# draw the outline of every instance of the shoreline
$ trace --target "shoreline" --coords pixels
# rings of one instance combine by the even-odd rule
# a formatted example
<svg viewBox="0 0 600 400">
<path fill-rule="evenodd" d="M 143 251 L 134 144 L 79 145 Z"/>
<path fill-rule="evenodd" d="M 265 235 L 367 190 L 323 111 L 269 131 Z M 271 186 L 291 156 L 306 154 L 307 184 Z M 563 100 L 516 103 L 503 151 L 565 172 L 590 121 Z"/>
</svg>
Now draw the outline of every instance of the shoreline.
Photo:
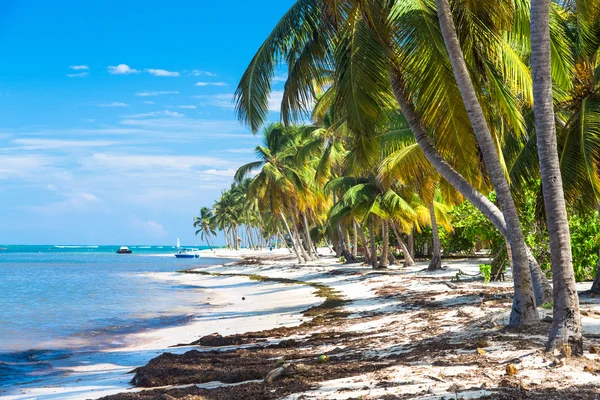
<svg viewBox="0 0 600 400">
<path fill-rule="evenodd" d="M 281 283 L 252 281 L 246 277 L 237 276 L 206 276 L 194 274 L 185 274 L 178 271 L 167 273 L 150 273 L 152 278 L 167 281 L 186 290 L 186 286 L 202 290 L 205 294 L 201 300 L 211 302 L 208 308 L 205 303 L 187 324 L 149 330 L 126 335 L 127 345 L 98 351 L 75 353 L 73 357 L 53 362 L 53 367 L 58 371 L 65 371 L 65 375 L 53 376 L 35 382 L 0 388 L 0 397 L 10 399 L 93 399 L 130 389 L 131 375 L 126 374 L 164 352 L 183 353 L 187 348 L 174 346 L 192 341 L 203 335 L 218 331 L 225 335 L 246 332 L 248 328 L 255 329 L 273 328 L 300 324 L 307 319 L 300 314 L 304 310 L 320 303 L 320 299 L 313 295 L 314 289 L 307 286 L 297 286 L 286 289 L 287 285 Z M 270 254 L 274 256 L 285 256 L 289 253 L 280 249 L 273 252 L 265 251 L 218 251 L 203 250 L 202 256 L 229 260 L 249 256 Z M 229 264 L 192 267 L 200 269 L 227 269 Z M 274 311 L 269 308 L 271 303 L 278 303 L 285 307 Z"/>
<path fill-rule="evenodd" d="M 128 352 L 103 353 L 105 360 L 96 357 L 94 367 L 78 371 L 87 381 L 69 383 L 66 387 L 42 387 L 9 399 L 88 399 L 101 397 L 105 400 L 220 400 L 243 398 L 268 400 L 353 399 L 405 399 L 436 400 L 456 398 L 556 400 L 560 399 L 587 400 L 600 394 L 600 355 L 586 352 L 583 357 L 564 359 L 559 355 L 542 353 L 550 324 L 543 322 L 526 329 L 515 331 L 505 328 L 512 301 L 512 281 L 487 283 L 476 277 L 456 279 L 460 271 L 474 276 L 484 259 L 456 259 L 444 261 L 445 270 L 432 272 L 426 270 L 427 262 L 419 262 L 412 267 L 393 266 L 385 270 L 376 270 L 361 264 L 342 265 L 336 257 L 328 256 L 298 266 L 287 251 L 277 255 L 269 252 L 247 254 L 245 261 L 193 269 L 182 275 L 221 285 L 235 285 L 238 296 L 242 287 L 258 289 L 256 296 L 274 294 L 294 308 L 286 310 L 294 323 L 278 325 L 270 316 L 278 315 L 285 304 L 273 303 L 266 305 L 265 314 L 254 312 L 254 326 L 242 317 L 242 324 L 220 325 L 215 329 L 187 327 L 167 345 L 184 344 L 180 347 L 158 348 L 166 344 L 151 335 L 143 337 L 145 344 Z M 592 298 L 581 297 L 586 349 L 600 344 L 600 304 Z M 298 308 L 298 303 L 314 293 L 317 288 L 333 295 L 314 299 L 314 306 Z M 137 364 L 125 366 L 123 359 L 137 355 Z M 517 375 L 507 375 L 506 369 L 509 364 L 517 365 Z M 280 371 L 277 377 L 266 383 L 265 376 L 275 370 Z M 543 318 L 551 316 L 551 311 L 539 308 Z M 588 284 L 580 284 L 578 290 L 586 290 Z M 129 383 L 132 378 L 137 385 L 133 389 Z M 216 341 L 211 333 L 220 333 Z"/>
</svg>

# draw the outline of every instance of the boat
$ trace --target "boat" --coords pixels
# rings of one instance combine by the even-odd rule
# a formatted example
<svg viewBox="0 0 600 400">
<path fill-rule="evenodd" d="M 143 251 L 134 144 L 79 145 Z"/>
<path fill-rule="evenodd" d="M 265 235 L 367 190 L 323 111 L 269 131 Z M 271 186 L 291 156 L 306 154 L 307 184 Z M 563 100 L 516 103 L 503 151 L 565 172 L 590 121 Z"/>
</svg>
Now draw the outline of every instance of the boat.
<svg viewBox="0 0 600 400">
<path fill-rule="evenodd" d="M 192 249 L 180 249 L 175 255 L 176 258 L 199 258 L 199 255 L 196 250 Z"/>
<path fill-rule="evenodd" d="M 196 249 L 187 249 L 183 248 L 183 250 L 180 245 L 180 240 L 178 236 L 177 239 L 177 248 L 178 252 L 174 254 L 176 258 L 199 258 L 199 255 Z"/>
<path fill-rule="evenodd" d="M 133 252 L 126 246 L 121 246 L 117 252 L 115 253 L 122 254 L 130 254 Z"/>
</svg>

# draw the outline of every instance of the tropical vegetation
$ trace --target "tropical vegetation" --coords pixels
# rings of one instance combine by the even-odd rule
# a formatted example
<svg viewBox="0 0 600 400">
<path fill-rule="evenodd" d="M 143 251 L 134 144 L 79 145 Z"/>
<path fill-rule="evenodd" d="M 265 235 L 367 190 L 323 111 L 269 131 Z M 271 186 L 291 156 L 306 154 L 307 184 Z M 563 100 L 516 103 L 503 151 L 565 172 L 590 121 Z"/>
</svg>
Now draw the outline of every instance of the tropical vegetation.
<svg viewBox="0 0 600 400">
<path fill-rule="evenodd" d="M 254 149 L 258 160 L 239 167 L 232 187 L 193 223 L 206 238 L 213 236 L 215 227 L 223 231 L 229 247 L 287 245 L 301 264 L 318 258 L 317 247 L 328 246 L 347 262 L 363 262 L 380 269 L 396 263 L 412 266 L 417 258 L 429 258 L 428 269 L 442 269 L 444 257 L 488 249 L 493 261 L 484 268 L 486 279 L 497 280 L 509 266 L 515 287 L 509 325 L 518 327 L 539 322 L 538 308 L 552 301 L 554 319 L 547 349 L 570 345 L 574 354 L 582 353 L 582 337 L 576 281 L 595 279 L 591 290 L 600 293 L 599 263 L 600 145 L 600 0 L 481 0 L 297 0 L 260 46 L 241 79 L 235 95 L 238 118 L 255 133 L 262 133 L 262 143 Z M 279 122 L 269 122 L 269 105 L 274 77 L 281 67 L 287 69 Z"/>
</svg>

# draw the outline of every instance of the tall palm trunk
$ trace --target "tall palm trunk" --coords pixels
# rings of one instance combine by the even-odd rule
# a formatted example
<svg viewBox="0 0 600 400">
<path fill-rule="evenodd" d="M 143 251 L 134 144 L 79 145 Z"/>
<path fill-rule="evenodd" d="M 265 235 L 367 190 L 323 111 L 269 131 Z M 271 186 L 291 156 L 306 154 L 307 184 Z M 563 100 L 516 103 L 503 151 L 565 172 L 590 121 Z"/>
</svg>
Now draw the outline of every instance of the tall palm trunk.
<svg viewBox="0 0 600 400">
<path fill-rule="evenodd" d="M 506 240 L 510 242 L 507 226 L 502 212 L 486 197 L 478 191 L 443 158 L 439 153 L 428 136 L 406 90 L 402 77 L 396 70 L 390 70 L 389 77 L 396 98 L 412 132 L 417 143 L 430 163 L 434 166 L 437 172 L 483 214 L 500 232 Z M 529 260 L 528 265 L 532 278 L 536 279 L 533 286 L 535 293 L 536 304 L 540 305 L 551 299 L 551 288 L 539 265 L 529 251 Z M 515 273 L 515 268 L 513 268 L 513 276 Z M 412 256 L 414 260 L 414 249 Z"/>
<path fill-rule="evenodd" d="M 438 228 L 437 221 L 435 214 L 435 209 L 434 202 L 432 201 L 429 208 L 430 214 L 432 234 L 432 257 L 430 262 L 428 266 L 428 270 L 438 270 L 442 269 L 441 260 L 441 244 L 439 236 L 439 232 Z"/>
<path fill-rule="evenodd" d="M 401 248 L 404 255 L 405 262 L 405 266 L 409 267 L 414 265 L 414 261 L 410 253 L 397 228 L 395 223 L 391 221 L 391 226 L 399 245 Z"/>
<path fill-rule="evenodd" d="M 357 255 L 358 241 L 358 230 L 356 221 L 353 221 L 353 239 L 352 254 L 355 259 Z"/>
<path fill-rule="evenodd" d="M 370 264 L 372 258 L 371 253 L 369 249 L 369 244 L 366 239 L 364 232 L 361 226 L 358 222 L 354 221 L 356 227 L 362 244 L 364 249 L 365 255 L 365 263 Z"/>
<path fill-rule="evenodd" d="M 408 253 L 413 261 L 414 264 L 415 255 L 414 254 L 414 228 L 413 228 L 410 233 L 407 237 L 407 243 Z"/>
<path fill-rule="evenodd" d="M 551 0 L 531 0 L 531 27 L 530 32 L 532 77 L 533 81 L 534 111 L 538 154 L 542 183 L 542 188 L 548 228 L 551 257 L 554 301 L 553 306 L 553 321 L 547 348 L 549 350 L 567 344 L 571 345 L 572 353 L 578 355 L 583 354 L 582 332 L 578 298 L 573 268 L 569 228 L 559 161 L 553 103 L 551 67 L 550 22 L 549 16 Z"/>
<path fill-rule="evenodd" d="M 304 260 L 294 237 L 283 212 L 281 211 L 280 210 L 280 215 L 284 224 L 288 234 L 292 242 L 292 245 L 295 253 L 298 259 L 299 263 L 304 263 Z"/>
<path fill-rule="evenodd" d="M 306 251 L 300 238 L 300 235 L 297 228 L 297 222 L 294 213 L 291 213 L 292 231 L 294 234 L 297 242 L 297 246 L 298 246 L 302 254 L 303 259 L 307 261 L 311 260 L 311 258 L 307 252 Z"/>
<path fill-rule="evenodd" d="M 531 275 L 528 267 L 529 261 L 522 231 L 517 211 L 491 134 L 471 80 L 457 36 L 448 0 L 435 0 L 441 30 L 448 52 L 456 81 L 464 103 L 484 161 L 496 192 L 499 203 L 503 211 L 513 258 L 514 293 L 512 310 L 509 325 L 517 326 L 537 322 L 539 317 L 535 304 Z"/>
<path fill-rule="evenodd" d="M 368 216 L 369 222 L 369 230 L 370 236 L 369 241 L 370 239 L 371 255 L 371 264 L 373 268 L 377 268 L 377 255 L 375 239 L 374 219 L 373 215 Z"/>
<path fill-rule="evenodd" d="M 382 253 L 381 258 L 379 264 L 379 268 L 387 268 L 389 265 L 389 238 L 388 225 L 388 221 L 384 219 L 382 222 Z"/>
<path fill-rule="evenodd" d="M 317 259 L 316 255 L 310 234 L 308 220 L 307 216 L 305 212 L 301 213 L 303 220 L 304 234 L 306 238 L 306 243 L 308 250 L 308 252 L 312 260 L 313 260 Z"/>
</svg>

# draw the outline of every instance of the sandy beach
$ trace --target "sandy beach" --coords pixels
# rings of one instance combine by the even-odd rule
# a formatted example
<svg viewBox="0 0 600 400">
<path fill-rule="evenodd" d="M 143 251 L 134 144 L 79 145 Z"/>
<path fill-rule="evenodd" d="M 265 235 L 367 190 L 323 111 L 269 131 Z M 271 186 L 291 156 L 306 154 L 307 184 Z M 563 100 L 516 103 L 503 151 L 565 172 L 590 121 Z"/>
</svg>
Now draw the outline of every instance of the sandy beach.
<svg viewBox="0 0 600 400">
<path fill-rule="evenodd" d="M 485 283 L 477 276 L 478 266 L 484 259 L 445 260 L 445 271 L 425 272 L 425 261 L 408 268 L 394 266 L 386 270 L 374 270 L 360 264 L 344 265 L 332 255 L 298 266 L 287 251 L 272 252 L 237 252 L 247 261 L 160 276 L 213 290 L 214 312 L 198 317 L 189 325 L 139 334 L 128 348 L 95 354 L 70 371 L 62 381 L 2 394 L 8 399 L 91 399 L 110 395 L 107 400 L 138 399 L 380 399 L 465 399 L 469 398 L 504 399 L 594 399 L 600 392 L 600 358 L 594 346 L 600 344 L 600 309 L 595 298 L 581 296 L 586 354 L 578 359 L 562 354 L 547 354 L 542 351 L 551 324 L 543 322 L 526 330 L 514 331 L 504 329 L 512 299 L 512 282 Z M 284 365 L 284 369 L 273 381 L 265 382 L 265 376 Z M 540 309 L 543 318 L 548 320 L 550 311 Z M 223 257 L 233 257 L 231 252 L 216 252 Z M 589 284 L 582 284 L 580 290 L 585 290 Z M 514 366 L 516 373 L 506 373 Z M 177 343 L 189 345 L 173 348 Z M 464 273 L 456 280 L 458 271 Z"/>
</svg>

